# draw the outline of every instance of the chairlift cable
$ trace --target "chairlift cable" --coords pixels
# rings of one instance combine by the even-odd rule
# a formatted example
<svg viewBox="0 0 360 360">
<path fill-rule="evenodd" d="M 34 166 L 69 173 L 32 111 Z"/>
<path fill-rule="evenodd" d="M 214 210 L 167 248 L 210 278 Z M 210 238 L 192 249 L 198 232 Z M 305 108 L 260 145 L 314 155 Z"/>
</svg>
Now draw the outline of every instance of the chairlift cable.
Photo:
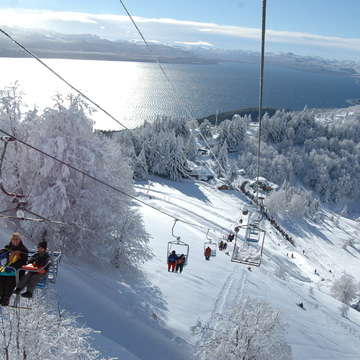
<svg viewBox="0 0 360 360">
<path fill-rule="evenodd" d="M 54 75 L 85 99 L 113 120 L 118 124 L 125 129 L 129 130 L 129 128 L 120 122 L 117 118 L 88 96 L 82 91 L 73 85 L 68 81 L 61 75 L 37 56 L 16 40 L 8 33 L 0 27 L 0 32 L 7 37 L 14 43 L 22 49 L 29 55 L 50 71 Z"/>
</svg>

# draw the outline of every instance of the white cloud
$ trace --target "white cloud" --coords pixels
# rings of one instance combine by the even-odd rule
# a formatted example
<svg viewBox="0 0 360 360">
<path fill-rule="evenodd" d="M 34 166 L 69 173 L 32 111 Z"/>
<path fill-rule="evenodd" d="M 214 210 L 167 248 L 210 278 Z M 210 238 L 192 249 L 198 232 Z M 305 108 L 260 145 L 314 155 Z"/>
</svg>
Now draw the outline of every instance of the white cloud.
<svg viewBox="0 0 360 360">
<path fill-rule="evenodd" d="M 146 39 L 147 43 L 157 44 L 161 44 L 161 41 L 157 40 L 152 40 L 147 39 L 147 41 Z M 143 43 L 143 40 L 141 39 L 131 39 L 132 42 L 137 43 Z"/>
<path fill-rule="evenodd" d="M 92 33 L 97 34 L 98 30 L 103 29 L 99 35 L 113 39 L 122 37 L 126 40 L 133 39 L 136 32 L 126 15 L 98 14 L 41 10 L 11 9 L 1 9 L 0 14 L 0 25 L 15 26 L 21 25 L 27 28 L 44 28 L 54 31 L 70 33 Z M 146 37 L 155 38 L 162 42 L 173 42 L 191 45 L 206 45 L 210 46 L 214 43 L 213 38 L 226 37 L 230 42 L 232 38 L 260 40 L 260 29 L 200 22 L 180 20 L 165 18 L 147 18 L 134 16 L 134 18 Z M 302 32 L 277 31 L 269 29 L 266 34 L 268 43 L 279 43 L 295 45 L 356 50 L 360 50 L 360 38 L 350 38 L 331 36 L 327 36 Z"/>
<path fill-rule="evenodd" d="M 215 46 L 212 43 L 204 41 L 176 41 L 173 43 L 179 44 L 193 46 L 208 46 L 210 47 Z"/>
<path fill-rule="evenodd" d="M 8 26 L 19 26 L 20 23 L 24 27 L 39 27 L 39 25 L 54 21 L 56 21 L 86 23 L 96 24 L 96 20 L 82 13 L 72 12 L 61 12 L 38 10 L 14 9 L 0 9 L 0 24 Z"/>
</svg>

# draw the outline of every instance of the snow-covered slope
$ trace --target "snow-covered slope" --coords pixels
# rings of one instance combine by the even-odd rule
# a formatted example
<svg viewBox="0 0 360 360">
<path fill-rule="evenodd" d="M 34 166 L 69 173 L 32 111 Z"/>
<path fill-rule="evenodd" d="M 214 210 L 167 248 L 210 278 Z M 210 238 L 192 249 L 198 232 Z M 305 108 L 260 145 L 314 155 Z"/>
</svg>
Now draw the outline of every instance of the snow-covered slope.
<svg viewBox="0 0 360 360">
<path fill-rule="evenodd" d="M 212 236 L 220 239 L 239 217 L 244 206 L 250 206 L 244 195 L 234 191 L 220 191 L 205 183 L 185 181 L 180 183 L 154 178 L 150 187 L 144 183 L 135 185 L 139 198 L 180 218 L 203 226 L 203 230 L 180 223 L 175 226 L 175 233 L 190 245 L 189 263 L 181 274 L 168 272 L 166 262 L 167 241 L 172 240 L 171 233 L 173 219 L 141 204 L 140 209 L 144 218 L 146 229 L 151 235 L 151 246 L 156 256 L 142 267 L 145 277 L 140 274 L 124 275 L 123 279 L 116 279 L 110 271 L 68 264 L 63 266 L 60 275 L 58 289 L 61 307 L 83 315 L 83 322 L 101 332 L 94 340 L 103 352 L 124 359 L 190 359 L 192 347 L 198 339 L 191 333 L 190 328 L 198 320 L 211 321 L 215 314 L 233 306 L 235 299 L 249 297 L 264 300 L 280 312 L 282 319 L 287 325 L 286 338 L 292 347 L 294 359 L 360 359 L 360 313 L 351 309 L 347 319 L 341 317 L 338 301 L 328 295 L 331 282 L 345 271 L 358 278 L 360 274 L 360 243 L 345 251 L 342 247 L 345 239 L 355 238 L 359 231 L 360 223 L 347 219 L 335 217 L 328 211 L 323 211 L 324 221 L 320 224 L 283 220 L 282 225 L 296 241 L 296 248 L 292 247 L 264 220 L 262 225 L 267 231 L 263 262 L 260 268 L 254 268 L 250 273 L 246 266 L 230 262 L 230 257 L 221 251 L 209 261 L 204 260 L 203 249 L 208 227 Z M 306 312 L 295 305 L 301 301 L 305 304 Z M 319 275 L 313 273 L 316 268 Z"/>
</svg>

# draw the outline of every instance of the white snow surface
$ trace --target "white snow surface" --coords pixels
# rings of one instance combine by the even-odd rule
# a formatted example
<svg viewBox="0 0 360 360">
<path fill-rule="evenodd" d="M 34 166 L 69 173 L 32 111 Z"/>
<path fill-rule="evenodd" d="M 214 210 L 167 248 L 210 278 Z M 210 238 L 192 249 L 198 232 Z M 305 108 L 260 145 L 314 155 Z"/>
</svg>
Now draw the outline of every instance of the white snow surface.
<svg viewBox="0 0 360 360">
<path fill-rule="evenodd" d="M 236 223 L 244 206 L 253 209 L 243 195 L 235 191 L 219 191 L 207 183 L 189 181 L 174 182 L 152 177 L 151 185 L 137 183 L 135 189 L 139 198 L 181 219 L 200 225 L 201 229 L 177 222 L 174 233 L 190 245 L 189 261 L 182 274 L 168 272 L 166 263 L 167 242 L 173 239 L 171 235 L 173 219 L 144 205 L 139 205 L 148 232 L 151 236 L 151 247 L 155 255 L 153 259 L 141 267 L 144 274 L 124 274 L 123 279 L 115 278 L 110 269 L 95 269 L 88 265 L 64 262 L 60 270 L 57 286 L 60 306 L 81 316 L 81 322 L 101 332 L 93 337 L 97 348 L 106 355 L 125 360 L 191 359 L 194 346 L 198 340 L 189 330 L 198 320 L 211 322 L 215 313 L 223 311 L 233 306 L 235 299 L 248 297 L 269 302 L 273 308 L 279 311 L 286 326 L 286 338 L 292 349 L 294 359 L 302 360 L 307 359 L 360 359 L 360 313 L 350 308 L 348 318 L 342 318 L 340 311 L 340 303 L 329 295 L 332 280 L 340 276 L 344 270 L 358 279 L 360 271 L 360 244 L 357 238 L 360 226 L 358 222 L 341 217 L 334 222 L 331 211 L 323 210 L 324 221 L 320 224 L 283 219 L 281 224 L 296 241 L 296 249 L 284 240 L 265 219 L 260 225 L 267 231 L 262 266 L 248 271 L 247 266 L 230 262 L 230 256 L 220 251 L 209 261 L 205 260 L 203 254 L 207 228 L 212 239 L 219 239 Z M 355 239 L 355 246 L 346 250 L 342 249 L 343 241 L 350 238 Z M 305 311 L 295 305 L 300 301 L 304 303 Z M 294 260 L 286 254 L 294 253 Z M 313 274 L 315 267 L 320 275 Z"/>
</svg>

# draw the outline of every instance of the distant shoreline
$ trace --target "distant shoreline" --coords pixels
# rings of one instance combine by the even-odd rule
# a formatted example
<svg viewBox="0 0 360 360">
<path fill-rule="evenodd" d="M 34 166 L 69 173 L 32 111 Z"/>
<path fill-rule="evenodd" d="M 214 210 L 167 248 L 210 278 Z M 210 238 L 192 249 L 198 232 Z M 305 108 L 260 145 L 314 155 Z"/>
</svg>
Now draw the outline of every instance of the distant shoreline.
<svg viewBox="0 0 360 360">
<path fill-rule="evenodd" d="M 207 119 L 213 125 L 215 125 L 215 123 L 219 123 L 227 119 L 231 120 L 231 118 L 235 115 L 239 115 L 241 116 L 250 115 L 253 122 L 254 121 L 258 118 L 258 108 L 254 107 L 244 107 L 236 110 L 223 112 L 218 114 L 214 114 L 197 119 L 200 123 Z M 263 114 L 267 113 L 270 117 L 274 115 L 276 111 L 280 110 L 279 109 L 273 108 L 264 108 L 263 110 Z M 288 110 L 290 109 L 286 109 L 284 110 Z"/>
<path fill-rule="evenodd" d="M 190 58 L 173 57 L 175 58 L 159 57 L 156 59 L 151 58 L 135 57 L 137 56 L 132 57 L 120 56 L 116 54 L 108 53 L 77 53 L 75 52 L 45 53 L 42 51 L 37 51 L 35 48 L 34 52 L 37 57 L 44 59 L 76 60 L 108 61 L 127 61 L 136 62 L 155 63 L 158 61 L 162 63 L 177 64 L 202 65 L 207 65 L 218 64 L 218 62 L 213 60 L 193 58 L 189 57 Z M 28 54 L 20 55 L 17 53 L 8 53 L 6 54 L 0 54 L 0 58 L 26 58 L 33 58 Z"/>
<path fill-rule="evenodd" d="M 44 59 L 75 60 L 108 61 L 152 63 L 157 63 L 157 62 L 169 64 L 204 65 L 218 65 L 224 63 L 253 64 L 254 62 L 248 59 L 240 60 L 215 59 L 207 58 L 185 57 L 166 57 L 162 56 L 156 58 L 137 56 L 122 56 L 116 53 L 96 52 L 82 52 L 70 51 L 50 52 L 39 49 L 34 49 L 33 51 L 37 57 Z M 269 66 L 273 65 L 296 70 L 317 73 L 328 73 L 337 74 L 341 76 L 345 76 L 352 77 L 358 83 L 360 80 L 360 73 L 358 73 L 353 69 L 341 69 L 321 67 L 314 66 L 314 67 L 301 66 L 292 63 L 268 61 L 265 65 Z M 26 53 L 22 54 L 15 50 L 13 52 L 9 51 L 0 54 L 0 58 L 15 58 L 19 59 L 23 58 L 27 59 L 32 57 Z"/>
</svg>

